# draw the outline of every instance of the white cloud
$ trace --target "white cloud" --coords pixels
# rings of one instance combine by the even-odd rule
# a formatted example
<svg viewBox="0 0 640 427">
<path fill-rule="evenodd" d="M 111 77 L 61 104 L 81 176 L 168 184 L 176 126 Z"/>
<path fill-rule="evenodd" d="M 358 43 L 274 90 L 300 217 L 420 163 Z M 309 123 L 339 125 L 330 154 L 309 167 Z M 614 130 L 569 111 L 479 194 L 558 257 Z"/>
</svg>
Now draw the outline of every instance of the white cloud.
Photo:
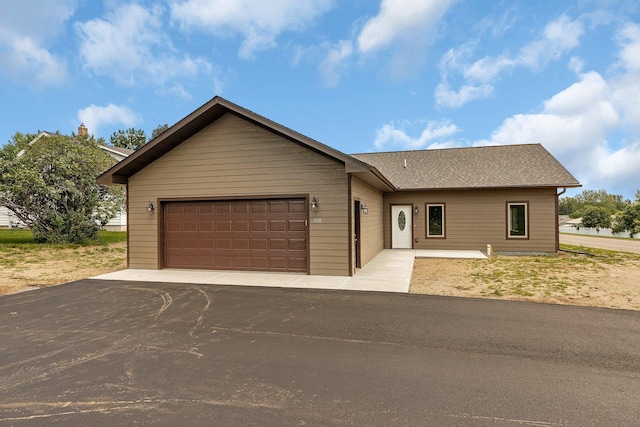
<svg viewBox="0 0 640 427">
<path fill-rule="evenodd" d="M 357 39 L 358 48 L 360 52 L 366 53 L 375 51 L 386 47 L 398 40 L 407 43 L 420 42 L 425 36 L 430 37 L 435 30 L 439 20 L 454 1 L 448 0 L 382 0 L 379 13 L 367 21 Z"/>
<path fill-rule="evenodd" d="M 382 0 L 377 15 L 367 20 L 359 31 L 349 40 L 343 40 L 334 45 L 330 46 L 319 66 L 320 73 L 326 85 L 330 87 L 336 86 L 339 82 L 341 75 L 347 73 L 350 62 L 346 61 L 355 56 L 359 56 L 361 60 L 385 50 L 390 52 L 390 59 L 388 63 L 390 75 L 397 78 L 402 78 L 413 74 L 421 68 L 426 57 L 426 48 L 435 38 L 437 26 L 441 18 L 456 0 Z M 360 24 L 356 22 L 353 27 L 358 28 Z"/>
<path fill-rule="evenodd" d="M 336 46 L 332 46 L 323 60 L 320 65 L 320 71 L 326 86 L 331 87 L 337 86 L 340 80 L 341 73 L 345 68 L 345 61 L 353 55 L 353 43 L 349 40 L 341 40 Z"/>
<path fill-rule="evenodd" d="M 67 65 L 65 60 L 47 49 L 47 44 L 52 42 L 64 27 L 65 21 L 71 17 L 74 11 L 71 2 L 62 0 L 34 0 L 27 6 L 20 0 L 3 0 L 2 5 L 2 13 L 0 13 L 0 72 L 5 73 L 14 80 L 38 87 L 63 84 L 67 78 Z M 28 6 L 28 14 L 24 8 Z"/>
<path fill-rule="evenodd" d="M 580 76 L 580 80 L 546 101 L 542 111 L 536 114 L 519 114 L 506 119 L 499 128 L 494 131 L 489 141 L 478 141 L 475 145 L 499 144 L 541 143 L 561 161 L 581 182 L 586 188 L 606 188 L 632 195 L 640 181 L 640 116 L 624 115 L 627 108 L 619 94 L 640 94 L 639 78 L 629 79 L 628 68 L 623 75 L 617 76 L 607 81 L 597 72 L 589 72 Z M 612 134 L 617 136 L 615 141 L 609 139 Z"/>
<path fill-rule="evenodd" d="M 505 53 L 493 57 L 487 56 L 470 63 L 465 61 L 471 56 L 472 45 L 467 44 L 447 52 L 440 61 L 441 83 L 438 87 L 449 88 L 448 80 L 450 75 L 455 74 L 462 76 L 461 90 L 450 90 L 450 94 L 462 94 L 456 98 L 456 102 L 447 102 L 448 97 L 444 97 L 441 89 L 436 91 L 435 95 L 436 103 L 442 106 L 459 107 L 470 101 L 488 96 L 492 93 L 488 88 L 500 75 L 517 67 L 523 67 L 533 70 L 539 70 L 545 66 L 551 61 L 560 59 L 564 55 L 579 45 L 580 39 L 584 34 L 584 28 L 581 22 L 563 15 L 555 20 L 548 23 L 539 37 L 523 46 L 515 56 Z M 574 61 L 570 66 L 577 70 L 581 65 Z"/>
<path fill-rule="evenodd" d="M 379 151 L 396 149 L 403 150 L 408 150 L 430 148 L 441 148 L 450 146 L 455 143 L 441 141 L 441 139 L 451 136 L 458 132 L 459 128 L 454 124 L 447 122 L 436 122 L 432 121 L 427 123 L 426 127 L 417 138 L 411 137 L 405 130 L 403 125 L 407 123 L 392 123 L 386 124 L 376 131 L 376 136 L 374 144 Z"/>
<path fill-rule="evenodd" d="M 90 134 L 98 135 L 101 127 L 105 125 L 121 125 L 125 127 L 131 127 L 140 121 L 139 117 L 131 110 L 125 106 L 120 106 L 109 103 L 107 106 L 100 106 L 92 104 L 85 108 L 78 111 L 77 116 L 80 121 L 88 128 Z"/>
<path fill-rule="evenodd" d="M 401 79 L 417 75 L 422 68 L 427 57 L 428 47 L 437 37 L 437 29 L 441 19 L 449 8 L 457 0 L 382 0 L 378 14 L 366 22 L 358 36 L 356 45 L 359 53 L 364 59 L 382 51 L 389 55 L 387 62 L 389 76 L 394 78 Z"/>
<path fill-rule="evenodd" d="M 122 7 L 109 14 L 106 20 L 96 18 L 76 26 L 82 40 L 80 47 L 80 55 L 84 62 L 84 69 L 99 75 L 109 75 L 122 84 L 132 85 L 141 83 L 163 86 L 181 78 L 194 78 L 200 74 L 209 74 L 213 68 L 209 62 L 201 58 L 192 58 L 187 54 L 183 54 L 177 51 L 164 31 L 163 12 L 160 7 L 146 9 L 136 4 L 131 4 Z"/>
<path fill-rule="evenodd" d="M 493 86 L 485 84 L 477 86 L 471 85 L 464 85 L 457 91 L 453 90 L 447 85 L 443 83 L 439 83 L 435 90 L 434 96 L 436 101 L 436 105 L 451 108 L 457 108 L 473 100 L 478 99 L 489 97 L 493 92 Z"/>
<path fill-rule="evenodd" d="M 283 31 L 300 31 L 307 27 L 314 19 L 328 11 L 332 6 L 332 0 L 227 0 L 189 0 L 185 1 L 172 1 L 171 6 L 171 17 L 187 28 L 193 27 L 207 30 L 217 35 L 226 35 L 230 33 L 239 34 L 244 38 L 239 50 L 239 56 L 243 58 L 252 58 L 257 51 L 268 49 L 276 46 L 276 39 Z"/>
<path fill-rule="evenodd" d="M 549 23 L 545 28 L 542 37 L 524 47 L 516 59 L 517 64 L 533 69 L 538 69 L 542 67 L 552 60 L 557 60 L 565 53 L 579 45 L 580 39 L 584 33 L 583 23 L 577 21 L 573 21 L 564 14 L 556 20 Z"/>
</svg>

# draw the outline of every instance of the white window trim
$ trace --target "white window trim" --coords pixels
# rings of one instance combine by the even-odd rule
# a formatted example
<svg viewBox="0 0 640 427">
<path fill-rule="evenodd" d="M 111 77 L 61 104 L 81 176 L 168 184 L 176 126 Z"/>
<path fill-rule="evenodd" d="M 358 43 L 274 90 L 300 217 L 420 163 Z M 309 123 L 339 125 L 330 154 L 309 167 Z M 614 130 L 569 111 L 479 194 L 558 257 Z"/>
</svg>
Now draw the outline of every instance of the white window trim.
<svg viewBox="0 0 640 427">
<path fill-rule="evenodd" d="M 529 239 L 529 218 L 528 211 L 529 211 L 528 207 L 529 203 L 527 202 L 507 202 L 507 239 Z M 525 222 L 524 227 L 525 225 L 524 235 L 512 235 L 511 232 L 512 229 L 511 224 L 511 206 L 524 206 L 525 212 Z"/>
<path fill-rule="evenodd" d="M 433 238 L 446 239 L 446 207 L 445 203 L 426 203 L 425 210 L 426 224 L 426 238 Z M 441 228 L 442 230 L 442 234 L 431 234 L 429 230 L 429 208 L 432 206 L 438 206 L 442 208 L 442 224 Z"/>
</svg>

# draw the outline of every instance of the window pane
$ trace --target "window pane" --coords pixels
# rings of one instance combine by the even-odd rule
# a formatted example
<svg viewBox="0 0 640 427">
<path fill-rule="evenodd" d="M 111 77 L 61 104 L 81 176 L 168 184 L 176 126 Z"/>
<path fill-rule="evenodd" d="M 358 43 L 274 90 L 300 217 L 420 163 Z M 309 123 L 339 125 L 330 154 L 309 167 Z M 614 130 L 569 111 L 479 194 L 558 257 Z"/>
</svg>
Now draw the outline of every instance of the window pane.
<svg viewBox="0 0 640 427">
<path fill-rule="evenodd" d="M 509 205 L 510 215 L 510 236 L 526 236 L 526 205 Z"/>
<path fill-rule="evenodd" d="M 431 236 L 443 236 L 443 206 L 439 205 L 432 205 L 428 207 L 428 234 Z"/>
</svg>

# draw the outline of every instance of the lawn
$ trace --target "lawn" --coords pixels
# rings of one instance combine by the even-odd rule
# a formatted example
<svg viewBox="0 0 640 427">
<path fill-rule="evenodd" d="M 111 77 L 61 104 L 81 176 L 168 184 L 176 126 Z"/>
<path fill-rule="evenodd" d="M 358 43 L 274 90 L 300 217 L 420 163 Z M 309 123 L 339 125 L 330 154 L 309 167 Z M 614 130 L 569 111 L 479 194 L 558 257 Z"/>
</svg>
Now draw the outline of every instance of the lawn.
<svg viewBox="0 0 640 427">
<path fill-rule="evenodd" d="M 631 253 L 562 245 L 562 251 L 556 256 L 493 256 L 486 260 L 416 259 L 410 292 L 415 293 L 456 296 L 479 297 L 552 303 L 631 309 L 640 310 L 640 255 Z"/>
<path fill-rule="evenodd" d="M 100 231 L 97 242 L 89 242 L 82 244 L 35 244 L 30 230 L 18 230 L 0 229 L 0 295 L 26 289 L 54 285 L 97 275 L 126 268 L 126 232 L 118 232 Z"/>
</svg>

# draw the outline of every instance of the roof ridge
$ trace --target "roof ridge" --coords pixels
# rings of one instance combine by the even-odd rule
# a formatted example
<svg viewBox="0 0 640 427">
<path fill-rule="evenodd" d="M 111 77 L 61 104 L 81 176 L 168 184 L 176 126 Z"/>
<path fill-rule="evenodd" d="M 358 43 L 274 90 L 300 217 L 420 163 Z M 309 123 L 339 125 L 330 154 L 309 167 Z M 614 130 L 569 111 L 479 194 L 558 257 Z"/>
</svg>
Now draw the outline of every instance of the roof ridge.
<svg viewBox="0 0 640 427">
<path fill-rule="evenodd" d="M 420 152 L 435 151 L 448 151 L 457 150 L 478 149 L 510 147 L 523 146 L 540 146 L 545 147 L 540 143 L 522 143 L 518 144 L 503 144 L 487 145 L 475 146 L 457 147 L 435 148 L 418 149 L 408 150 L 382 151 L 355 153 L 348 154 L 353 156 L 357 155 L 380 154 L 387 154 L 410 153 Z"/>
</svg>

